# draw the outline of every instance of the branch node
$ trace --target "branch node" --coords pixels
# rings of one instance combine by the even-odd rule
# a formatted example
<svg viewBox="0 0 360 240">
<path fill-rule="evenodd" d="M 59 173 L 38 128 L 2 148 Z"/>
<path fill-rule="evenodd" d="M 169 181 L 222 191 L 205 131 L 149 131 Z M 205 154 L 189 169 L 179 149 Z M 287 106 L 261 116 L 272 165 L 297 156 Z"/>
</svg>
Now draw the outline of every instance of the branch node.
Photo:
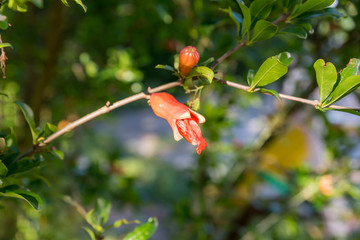
<svg viewBox="0 0 360 240">
<path fill-rule="evenodd" d="M 111 105 L 110 101 L 107 101 L 105 105 L 107 107 L 109 107 Z"/>
</svg>

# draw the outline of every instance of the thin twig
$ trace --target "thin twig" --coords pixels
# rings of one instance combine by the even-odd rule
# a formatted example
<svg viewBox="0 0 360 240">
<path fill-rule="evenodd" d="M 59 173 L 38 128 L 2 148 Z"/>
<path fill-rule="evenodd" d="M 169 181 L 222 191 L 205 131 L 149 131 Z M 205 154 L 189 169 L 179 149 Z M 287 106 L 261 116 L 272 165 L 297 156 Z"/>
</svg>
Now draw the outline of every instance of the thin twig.
<svg viewBox="0 0 360 240">
<path fill-rule="evenodd" d="M 212 69 L 216 69 L 214 68 L 218 65 L 228 57 L 242 47 L 245 46 L 247 41 L 246 40 L 236 45 L 231 49 L 225 53 L 214 62 L 210 67 Z"/>
<path fill-rule="evenodd" d="M 26 156 L 32 155 L 40 150 L 40 149 L 56 139 L 64 134 L 85 123 L 97 117 L 106 113 L 110 112 L 115 109 L 130 103 L 142 99 L 146 99 L 149 97 L 147 93 L 142 92 L 126 98 L 118 101 L 112 104 L 108 102 L 102 107 L 67 125 L 63 128 L 51 135 L 43 141 L 35 145 L 31 148 L 27 150 L 14 161 L 17 161 Z M 181 86 L 181 83 L 178 81 L 165 84 L 160 86 L 152 89 L 149 88 L 147 92 L 152 93 L 163 91 L 177 86 Z"/>
<path fill-rule="evenodd" d="M 317 100 L 311 100 L 293 96 L 280 93 L 279 92 L 279 97 L 283 99 L 285 99 L 302 103 L 314 106 L 315 107 L 319 106 L 320 102 Z M 214 78 L 214 80 L 220 83 L 236 88 L 246 91 L 247 91 L 251 88 L 248 86 L 244 85 L 233 82 L 220 79 Z M 330 108 L 340 110 L 354 110 L 359 111 L 360 109 L 360 108 L 354 108 L 342 106 L 334 105 L 329 105 L 328 108 Z M 270 94 L 263 92 L 259 92 L 267 95 L 271 95 Z M 258 89 L 254 89 L 255 92 Z"/>
</svg>

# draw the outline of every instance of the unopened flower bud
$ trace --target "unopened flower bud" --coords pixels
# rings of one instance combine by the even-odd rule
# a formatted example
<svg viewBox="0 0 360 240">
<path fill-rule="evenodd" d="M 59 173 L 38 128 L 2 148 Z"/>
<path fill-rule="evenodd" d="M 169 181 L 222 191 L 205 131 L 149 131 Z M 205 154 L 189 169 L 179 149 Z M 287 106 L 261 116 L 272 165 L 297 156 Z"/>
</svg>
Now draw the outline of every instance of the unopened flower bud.
<svg viewBox="0 0 360 240">
<path fill-rule="evenodd" d="M 180 51 L 179 58 L 179 68 L 181 76 L 186 76 L 197 64 L 200 58 L 200 56 L 196 48 L 191 46 L 187 46 Z"/>
</svg>

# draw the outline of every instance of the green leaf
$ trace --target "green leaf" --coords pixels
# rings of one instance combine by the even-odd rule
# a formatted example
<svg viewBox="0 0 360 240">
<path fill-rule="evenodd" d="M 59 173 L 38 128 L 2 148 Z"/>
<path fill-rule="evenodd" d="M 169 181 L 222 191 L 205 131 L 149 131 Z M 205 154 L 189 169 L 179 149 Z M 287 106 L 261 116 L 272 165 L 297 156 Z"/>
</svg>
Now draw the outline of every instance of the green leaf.
<svg viewBox="0 0 360 240">
<path fill-rule="evenodd" d="M 257 92 L 264 93 L 275 96 L 280 102 L 281 100 L 279 93 L 277 91 L 270 89 L 260 88 L 255 91 Z"/>
<path fill-rule="evenodd" d="M 104 230 L 102 226 L 100 224 L 97 217 L 95 215 L 95 211 L 96 210 L 92 209 L 88 212 L 87 213 L 85 217 L 85 221 L 86 220 L 88 224 L 92 226 L 96 232 L 104 232 Z"/>
<path fill-rule="evenodd" d="M 111 208 L 111 203 L 108 201 L 104 199 L 98 198 L 95 207 L 95 213 L 97 218 L 99 219 L 98 222 L 100 225 L 104 225 L 108 220 Z"/>
<path fill-rule="evenodd" d="M 0 92 L 0 96 L 6 96 L 4 97 L 9 98 L 9 96 L 7 94 L 3 93 Z"/>
<path fill-rule="evenodd" d="M 303 27 L 291 25 L 291 26 L 288 27 L 282 30 L 280 33 L 289 34 L 290 34 L 302 39 L 306 39 L 307 37 L 307 32 Z"/>
<path fill-rule="evenodd" d="M 69 5 L 67 1 L 68 0 L 61 0 L 64 5 L 68 7 L 69 7 Z"/>
<path fill-rule="evenodd" d="M 210 68 L 203 66 L 199 66 L 194 68 L 190 71 L 190 73 L 186 76 L 186 80 L 187 79 L 191 78 L 190 79 L 195 77 L 206 78 L 209 84 L 211 84 L 214 77 L 214 72 Z"/>
<path fill-rule="evenodd" d="M 292 55 L 288 52 L 282 52 L 279 54 L 275 56 L 281 61 L 279 62 L 281 62 L 287 66 L 289 66 L 291 63 L 293 59 L 291 56 Z"/>
<path fill-rule="evenodd" d="M 260 21 L 256 22 L 251 39 L 249 44 L 250 44 L 257 41 L 264 40 L 268 39 L 272 37 L 277 33 L 278 27 L 270 22 L 269 22 L 265 20 L 258 20 Z"/>
<path fill-rule="evenodd" d="M 0 17 L 4 19 L 0 21 L 0 29 L 4 30 L 8 29 L 9 25 L 7 21 L 5 16 L 1 15 L 0 16 Z"/>
<path fill-rule="evenodd" d="M 266 19 L 269 15 L 271 11 L 272 7 L 272 5 L 274 2 L 274 0 L 254 0 L 250 5 L 250 10 L 252 17 L 253 21 L 255 21 L 259 19 Z"/>
<path fill-rule="evenodd" d="M 32 192 L 28 191 L 18 190 L 13 191 L 15 192 L 0 192 L 0 196 L 16 198 L 24 200 L 28 203 L 36 210 L 40 210 L 42 207 L 43 202 L 39 195 L 36 194 Z"/>
<path fill-rule="evenodd" d="M 10 165 L 8 165 L 8 169 L 9 169 L 8 175 L 12 175 L 12 174 L 25 172 L 38 167 L 42 166 L 44 163 L 42 156 L 36 155 L 32 157 L 25 157 L 14 163 Z"/>
<path fill-rule="evenodd" d="M 0 48 L 9 47 L 13 48 L 11 44 L 9 43 L 0 43 Z"/>
<path fill-rule="evenodd" d="M 43 7 L 43 0 L 28 0 L 33 3 L 36 7 L 41 8 Z"/>
<path fill-rule="evenodd" d="M 54 150 L 50 150 L 46 152 L 42 152 L 41 154 L 46 161 L 55 161 L 64 160 L 64 155 L 62 151 L 58 150 L 52 151 Z"/>
<path fill-rule="evenodd" d="M 156 230 L 158 226 L 158 222 L 156 218 L 149 218 L 147 222 L 137 227 L 131 232 L 127 234 L 123 240 L 146 240 L 150 238 L 154 233 Z"/>
<path fill-rule="evenodd" d="M 243 4 L 243 3 L 238 0 L 237 1 L 237 2 L 241 9 L 243 16 L 243 23 L 242 36 L 246 35 L 245 34 L 250 38 L 251 22 L 251 13 L 248 7 Z"/>
<path fill-rule="evenodd" d="M 339 83 L 340 83 L 345 79 L 351 76 L 354 76 L 358 74 L 360 64 L 360 60 L 356 58 L 351 58 L 349 62 L 345 68 L 340 71 L 340 79 Z"/>
<path fill-rule="evenodd" d="M 334 1 L 335 0 L 306 0 L 302 5 L 302 1 L 298 2 L 300 3 L 296 5 L 290 17 L 293 18 L 294 18 L 306 12 L 320 10 L 331 5 Z"/>
<path fill-rule="evenodd" d="M 360 116 L 360 112 L 359 110 L 349 109 L 339 109 L 327 108 L 323 109 L 326 110 L 332 110 L 344 112 L 352 114 L 359 116 Z"/>
<path fill-rule="evenodd" d="M 172 67 L 168 65 L 163 65 L 159 64 L 155 66 L 155 68 L 160 69 L 161 69 L 169 71 L 176 72 L 176 70 Z"/>
<path fill-rule="evenodd" d="M 255 70 L 253 69 L 249 69 L 248 71 L 247 78 L 247 82 L 250 87 L 252 83 L 255 75 Z"/>
<path fill-rule="evenodd" d="M 27 10 L 27 6 L 24 2 L 17 0 L 9 0 L 8 3 L 8 7 L 13 10 L 20 12 L 26 12 Z"/>
<path fill-rule="evenodd" d="M 214 57 L 212 57 L 208 59 L 203 62 L 202 62 L 199 64 L 198 65 L 202 66 L 206 66 L 211 63 L 215 60 Z"/>
<path fill-rule="evenodd" d="M 125 219 L 121 219 L 116 221 L 115 221 L 112 226 L 114 228 L 118 228 L 122 226 L 124 224 L 131 224 L 135 223 L 137 224 L 141 223 L 137 220 L 132 221 L 128 221 Z"/>
<path fill-rule="evenodd" d="M 281 77 L 287 73 L 287 66 L 283 63 L 275 56 L 269 58 L 261 65 L 254 78 L 251 86 L 250 87 L 249 91 L 252 91 L 255 87 L 260 86 L 264 86 L 269 84 L 277 80 Z"/>
<path fill-rule="evenodd" d="M 44 131 L 45 136 L 44 134 L 45 139 L 46 138 L 53 134 L 54 133 L 58 131 L 57 125 L 56 127 L 55 125 L 48 123 L 46 123 Z"/>
<path fill-rule="evenodd" d="M 0 178 L 1 178 L 5 177 L 8 171 L 8 169 L 2 161 L 0 159 Z"/>
<path fill-rule="evenodd" d="M 319 87 L 320 102 L 321 106 L 328 97 L 332 91 L 337 79 L 337 72 L 335 67 L 331 62 L 325 63 L 326 62 L 322 59 L 318 59 L 313 65 L 316 72 L 316 77 L 317 83 Z"/>
<path fill-rule="evenodd" d="M 96 237 L 95 233 L 89 228 L 87 227 L 83 227 L 83 229 L 87 232 L 90 237 L 91 240 L 97 240 Z"/>
<path fill-rule="evenodd" d="M 331 94 L 330 99 L 330 101 L 326 103 L 326 104 L 324 107 L 328 106 L 334 103 L 342 98 L 346 96 L 355 90 L 360 86 L 360 75 L 356 75 L 358 76 L 351 76 L 347 78 L 338 84 L 334 90 Z"/>
<path fill-rule="evenodd" d="M 34 143 L 35 143 L 37 136 L 35 125 L 34 116 L 32 109 L 26 104 L 19 101 L 14 102 L 19 106 L 22 111 L 23 115 L 24 115 L 25 119 L 29 126 L 31 131 L 33 142 Z"/>
<path fill-rule="evenodd" d="M 82 7 L 85 13 L 87 11 L 87 7 L 82 3 L 82 0 L 73 0 Z"/>
<path fill-rule="evenodd" d="M 315 18 L 326 17 L 331 17 L 335 19 L 337 19 L 341 17 L 344 17 L 344 14 L 340 12 L 335 8 L 327 8 L 317 11 L 313 11 L 305 13 L 298 17 L 297 17 L 295 22 L 305 22 L 310 21 Z"/>
</svg>

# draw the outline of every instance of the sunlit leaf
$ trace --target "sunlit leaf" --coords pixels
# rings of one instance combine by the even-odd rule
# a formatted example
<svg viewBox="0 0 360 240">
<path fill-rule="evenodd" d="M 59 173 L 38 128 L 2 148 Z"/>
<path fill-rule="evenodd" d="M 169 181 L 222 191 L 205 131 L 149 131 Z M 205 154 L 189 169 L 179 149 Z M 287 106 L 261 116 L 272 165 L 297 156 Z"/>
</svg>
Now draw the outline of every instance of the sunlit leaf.
<svg viewBox="0 0 360 240">
<path fill-rule="evenodd" d="M 108 220 L 111 208 L 111 203 L 107 200 L 99 198 L 100 199 L 97 199 L 95 207 L 95 212 L 96 216 L 99 220 L 98 221 L 100 225 L 104 225 Z"/>
<path fill-rule="evenodd" d="M 186 76 L 187 80 L 189 78 L 199 77 L 202 78 L 206 78 L 209 84 L 211 84 L 214 77 L 214 72 L 210 68 L 203 66 L 199 66 L 194 68 L 190 71 L 190 73 Z"/>
<path fill-rule="evenodd" d="M 294 18 L 306 12 L 311 11 L 315 11 L 320 10 L 331 5 L 334 1 L 335 0 L 307 0 L 303 4 L 301 0 L 295 7 L 290 17 L 293 18 Z"/>
<path fill-rule="evenodd" d="M 131 224 L 135 223 L 138 224 L 141 222 L 137 220 L 131 221 L 129 221 L 125 219 L 121 219 L 116 221 L 115 221 L 112 226 L 112 227 L 117 228 L 121 227 L 124 224 Z"/>
<path fill-rule="evenodd" d="M 269 84 L 277 80 L 281 77 L 287 73 L 287 66 L 283 63 L 275 56 L 268 58 L 260 67 L 255 76 L 250 87 L 251 87 L 249 91 L 252 91 L 255 87 L 260 86 L 264 86 Z"/>
<path fill-rule="evenodd" d="M 287 66 L 289 66 L 292 62 L 293 58 L 292 58 L 290 53 L 288 52 L 282 52 L 279 54 L 275 56 L 281 61 L 279 62 L 281 62 Z"/>
<path fill-rule="evenodd" d="M 69 5 L 67 1 L 68 0 L 61 0 L 64 5 L 68 7 L 69 7 Z"/>
<path fill-rule="evenodd" d="M 322 59 L 318 59 L 314 64 L 313 66 L 316 72 L 316 80 L 319 87 L 320 103 L 322 104 L 328 97 L 332 91 L 337 79 L 337 72 L 335 67 L 331 62 L 325 63 L 326 62 Z"/>
<path fill-rule="evenodd" d="M 9 43 L 0 43 L 0 48 L 9 47 L 13 48 L 11 44 Z"/>
<path fill-rule="evenodd" d="M 155 232 L 158 226 L 158 222 L 156 218 L 149 218 L 147 222 L 137 227 L 131 232 L 127 234 L 123 240 L 146 240 L 150 238 Z"/>
<path fill-rule="evenodd" d="M 73 0 L 82 7 L 85 13 L 87 11 L 87 7 L 82 3 L 82 0 Z"/>
<path fill-rule="evenodd" d="M 351 76 L 355 76 L 359 72 L 360 60 L 356 58 L 351 58 L 349 62 L 345 68 L 340 71 L 340 79 L 339 83 L 340 83 L 345 79 Z"/>
<path fill-rule="evenodd" d="M 346 96 L 355 90 L 359 87 L 360 87 L 360 75 L 356 75 L 358 76 L 351 76 L 345 79 L 337 85 L 333 92 L 332 92 L 330 97 L 330 101 L 326 103 L 327 104 L 323 107 L 329 106 L 329 105 L 334 103 L 342 98 Z"/>
<path fill-rule="evenodd" d="M 272 37 L 277 33 L 278 27 L 270 22 L 269 22 L 265 20 L 258 20 L 260 21 L 256 22 L 253 32 L 250 42 L 251 43 L 262 40 L 264 40 L 268 39 Z"/>
</svg>

